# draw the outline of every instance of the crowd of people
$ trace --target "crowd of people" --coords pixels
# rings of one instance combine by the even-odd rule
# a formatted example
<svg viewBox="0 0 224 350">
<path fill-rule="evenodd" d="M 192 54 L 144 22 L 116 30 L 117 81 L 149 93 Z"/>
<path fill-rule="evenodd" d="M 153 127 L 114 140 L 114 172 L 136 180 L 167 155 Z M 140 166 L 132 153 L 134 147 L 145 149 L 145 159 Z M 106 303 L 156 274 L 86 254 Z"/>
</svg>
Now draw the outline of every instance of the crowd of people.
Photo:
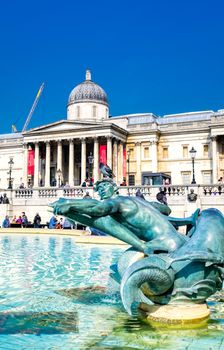
<svg viewBox="0 0 224 350">
<path fill-rule="evenodd" d="M 74 227 L 73 226 L 69 220 L 65 218 L 57 218 L 54 214 L 51 218 L 49 222 L 45 225 L 41 225 L 41 217 L 38 212 L 34 217 L 32 222 L 28 220 L 28 218 L 24 211 L 17 217 L 15 214 L 11 220 L 10 219 L 8 215 L 6 215 L 2 223 L 2 228 L 17 227 L 27 228 L 29 225 L 29 227 L 38 228 L 47 227 L 50 229 L 71 229 Z"/>
<path fill-rule="evenodd" d="M 2 228 L 6 228 L 10 227 L 14 224 L 15 224 L 22 227 L 27 227 L 28 223 L 28 219 L 26 214 L 24 213 L 26 212 L 22 212 L 17 218 L 15 214 L 12 219 L 11 221 L 8 215 L 6 215 L 2 223 Z"/>
<path fill-rule="evenodd" d="M 73 227 L 72 223 L 66 218 L 62 218 L 62 217 L 58 219 L 55 215 L 53 215 L 50 220 L 48 226 L 49 229 L 72 229 Z"/>
</svg>

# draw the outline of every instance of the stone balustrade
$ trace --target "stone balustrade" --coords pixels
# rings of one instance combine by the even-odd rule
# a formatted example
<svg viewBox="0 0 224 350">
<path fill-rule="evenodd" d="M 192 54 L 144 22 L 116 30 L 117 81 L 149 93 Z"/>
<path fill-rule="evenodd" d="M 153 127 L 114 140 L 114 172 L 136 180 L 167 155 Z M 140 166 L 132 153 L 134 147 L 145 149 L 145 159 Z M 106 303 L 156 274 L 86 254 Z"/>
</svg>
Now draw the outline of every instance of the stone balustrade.
<svg viewBox="0 0 224 350">
<path fill-rule="evenodd" d="M 189 193 L 190 189 L 194 189 L 194 191 L 199 197 L 208 196 L 224 196 L 224 184 L 216 185 L 190 185 L 186 186 L 182 185 L 154 186 L 122 186 L 118 187 L 121 195 L 135 196 L 138 189 L 143 193 L 146 198 L 154 200 L 161 187 L 166 193 L 167 198 L 177 197 L 181 196 L 186 198 Z M 11 191 L 3 189 L 0 192 L 7 194 L 8 198 L 11 197 L 14 199 L 20 198 L 29 198 L 40 197 L 38 198 L 67 197 L 82 198 L 86 194 L 87 190 L 91 196 L 91 197 L 96 198 L 99 196 L 94 192 L 93 187 L 83 187 L 77 186 L 75 187 L 65 188 L 49 187 L 34 188 L 16 189 Z"/>
<path fill-rule="evenodd" d="M 218 184 L 216 185 L 191 185 L 187 186 L 179 185 L 157 186 L 119 186 L 119 194 L 126 196 L 135 196 L 138 189 L 142 192 L 146 200 L 151 201 L 156 201 L 156 195 L 161 187 L 166 193 L 167 201 L 172 211 L 171 216 L 184 217 L 190 215 L 197 208 L 204 209 L 214 207 L 218 209 L 224 213 L 224 184 Z M 88 191 L 91 197 L 98 199 L 98 194 L 94 191 L 93 187 L 86 187 L 74 186 L 76 187 L 64 188 L 51 187 L 47 188 L 39 187 L 30 189 L 0 190 L 0 193 L 6 193 L 8 198 L 9 198 L 10 204 L 5 206 L 4 213 L 11 216 L 17 214 L 23 211 L 29 212 L 32 218 L 36 212 L 41 213 L 44 222 L 49 220 L 49 204 L 61 198 L 83 198 Z M 189 196 L 193 189 L 196 199 L 197 200 L 189 201 Z"/>
<path fill-rule="evenodd" d="M 15 199 L 16 198 L 32 198 L 33 196 L 33 189 L 16 189 L 14 192 Z"/>
<path fill-rule="evenodd" d="M 63 189 L 63 196 L 66 197 L 79 198 L 83 198 L 86 194 L 88 191 L 92 198 L 94 196 L 93 189 L 94 188 L 73 187 L 75 188 L 67 188 Z"/>
<path fill-rule="evenodd" d="M 37 190 L 38 192 L 38 197 L 41 198 L 50 198 L 54 197 L 54 198 L 58 197 L 58 190 L 55 188 L 46 188 Z"/>
</svg>

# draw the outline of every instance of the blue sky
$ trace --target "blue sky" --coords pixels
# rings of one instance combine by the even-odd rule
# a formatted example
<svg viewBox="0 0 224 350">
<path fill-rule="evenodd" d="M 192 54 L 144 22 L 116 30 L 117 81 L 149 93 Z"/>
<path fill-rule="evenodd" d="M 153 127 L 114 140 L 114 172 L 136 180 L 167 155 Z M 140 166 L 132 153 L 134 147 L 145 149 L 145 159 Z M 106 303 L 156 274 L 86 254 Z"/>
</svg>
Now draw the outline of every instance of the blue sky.
<svg viewBox="0 0 224 350">
<path fill-rule="evenodd" d="M 84 80 L 86 68 L 91 68 L 92 80 L 104 88 L 108 95 L 111 115 L 152 112 L 158 115 L 204 110 L 216 110 L 224 108 L 224 60 L 223 1 L 193 0 L 184 1 L 178 0 L 169 1 L 161 0 L 118 0 L 52 1 L 12 0 L 1 4 L 0 23 L 0 134 L 11 132 L 11 126 L 14 122 L 18 130 L 22 129 L 36 94 L 42 82 L 45 82 L 45 88 L 28 128 L 34 127 L 66 118 L 66 105 L 70 91 L 79 83 Z"/>
</svg>

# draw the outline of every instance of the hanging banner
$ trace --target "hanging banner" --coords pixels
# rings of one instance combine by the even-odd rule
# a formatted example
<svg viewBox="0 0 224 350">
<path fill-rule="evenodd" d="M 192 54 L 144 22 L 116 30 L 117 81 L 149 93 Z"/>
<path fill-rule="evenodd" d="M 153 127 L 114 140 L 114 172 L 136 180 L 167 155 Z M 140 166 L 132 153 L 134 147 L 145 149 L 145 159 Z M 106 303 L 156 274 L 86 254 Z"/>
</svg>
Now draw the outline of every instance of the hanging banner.
<svg viewBox="0 0 224 350">
<path fill-rule="evenodd" d="M 127 175 L 126 164 L 126 148 L 124 148 L 123 151 L 123 175 L 125 179 Z"/>
<path fill-rule="evenodd" d="M 100 162 L 104 163 L 105 165 L 107 162 L 107 146 L 105 145 L 100 145 L 99 150 L 100 148 Z"/>
<path fill-rule="evenodd" d="M 28 175 L 29 175 L 33 176 L 34 174 L 34 150 L 28 150 Z"/>
</svg>

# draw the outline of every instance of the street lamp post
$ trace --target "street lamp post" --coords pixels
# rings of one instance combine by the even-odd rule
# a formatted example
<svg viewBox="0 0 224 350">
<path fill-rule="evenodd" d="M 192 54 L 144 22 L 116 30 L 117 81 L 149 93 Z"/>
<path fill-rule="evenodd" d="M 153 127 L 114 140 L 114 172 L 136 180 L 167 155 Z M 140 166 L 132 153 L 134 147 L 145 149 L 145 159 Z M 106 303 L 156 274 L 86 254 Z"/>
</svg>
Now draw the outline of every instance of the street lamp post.
<svg viewBox="0 0 224 350">
<path fill-rule="evenodd" d="M 94 158 L 91 152 L 90 153 L 89 157 L 88 155 L 89 170 L 89 175 L 90 185 L 92 185 L 92 176 L 93 164 Z"/>
<path fill-rule="evenodd" d="M 129 187 L 129 180 L 130 166 L 130 150 L 128 149 L 126 153 L 127 153 L 127 184 Z"/>
<path fill-rule="evenodd" d="M 8 185 L 8 189 L 12 189 L 12 168 L 14 164 L 13 159 L 11 156 L 10 159 L 8 163 L 9 165 L 9 170 L 8 175 L 9 173 Z"/>
<path fill-rule="evenodd" d="M 58 187 L 62 186 L 61 185 L 61 179 L 62 173 L 61 169 L 58 169 L 57 172 L 58 183 Z"/>
<path fill-rule="evenodd" d="M 195 175 L 195 171 L 194 167 L 196 152 L 197 152 L 194 148 L 193 146 L 189 152 L 191 156 L 192 162 L 192 180 L 191 184 L 196 184 Z"/>
</svg>

